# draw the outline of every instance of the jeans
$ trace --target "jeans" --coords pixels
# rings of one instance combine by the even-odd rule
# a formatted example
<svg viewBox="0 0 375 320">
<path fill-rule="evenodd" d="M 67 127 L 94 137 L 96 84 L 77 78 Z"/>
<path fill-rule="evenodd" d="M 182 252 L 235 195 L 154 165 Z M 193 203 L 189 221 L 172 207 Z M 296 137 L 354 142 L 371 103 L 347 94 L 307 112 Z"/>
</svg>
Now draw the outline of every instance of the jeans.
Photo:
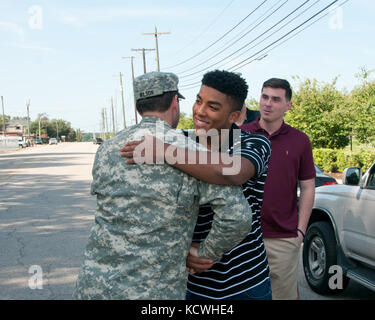
<svg viewBox="0 0 375 320">
<path fill-rule="evenodd" d="M 236 295 L 229 297 L 228 297 L 223 300 L 272 300 L 272 295 L 270 279 L 268 278 L 263 282 L 255 287 L 254 287 Z M 186 300 L 214 300 L 209 298 L 200 296 L 189 291 L 187 291 L 186 296 Z"/>
</svg>

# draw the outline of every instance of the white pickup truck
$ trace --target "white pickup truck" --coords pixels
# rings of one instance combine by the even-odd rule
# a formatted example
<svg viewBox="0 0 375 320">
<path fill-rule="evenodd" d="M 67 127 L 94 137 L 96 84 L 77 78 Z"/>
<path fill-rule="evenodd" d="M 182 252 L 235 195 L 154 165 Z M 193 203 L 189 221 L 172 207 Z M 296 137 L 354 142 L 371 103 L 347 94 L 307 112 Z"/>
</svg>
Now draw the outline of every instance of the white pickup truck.
<svg viewBox="0 0 375 320">
<path fill-rule="evenodd" d="M 345 289 L 350 279 L 359 283 L 375 291 L 375 162 L 366 173 L 362 176 L 360 168 L 352 167 L 345 169 L 343 176 L 343 185 L 324 186 L 316 188 L 315 200 L 303 247 L 303 266 L 306 279 L 311 289 L 320 294 L 331 294 L 338 293 Z M 334 275 L 332 270 L 341 270 L 342 274 L 341 287 L 334 286 L 330 280 Z"/>
</svg>

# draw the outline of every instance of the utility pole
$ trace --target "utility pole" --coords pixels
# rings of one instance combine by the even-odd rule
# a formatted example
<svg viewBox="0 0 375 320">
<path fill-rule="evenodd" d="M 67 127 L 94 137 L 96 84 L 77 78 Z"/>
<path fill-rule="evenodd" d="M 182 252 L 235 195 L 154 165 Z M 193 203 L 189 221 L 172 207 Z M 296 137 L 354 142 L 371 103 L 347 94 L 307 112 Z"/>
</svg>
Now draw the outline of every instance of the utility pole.
<svg viewBox="0 0 375 320">
<path fill-rule="evenodd" d="M 122 104 L 122 108 L 123 118 L 124 128 L 126 128 L 126 122 L 125 113 L 124 96 L 124 92 L 122 78 L 122 74 L 121 72 L 119 73 L 120 79 L 120 86 L 121 94 Z"/>
<path fill-rule="evenodd" d="M 39 135 L 39 139 L 41 139 L 41 118 L 42 116 L 46 116 L 46 115 L 45 113 L 41 113 L 39 114 L 38 115 L 38 123 Z"/>
<path fill-rule="evenodd" d="M 155 43 L 156 57 L 157 67 L 157 71 L 160 71 L 159 53 L 158 46 L 158 35 L 166 34 L 170 34 L 170 32 L 158 32 L 156 26 L 155 27 L 155 31 L 152 33 L 141 33 L 144 35 L 154 35 L 155 37 Z"/>
<path fill-rule="evenodd" d="M 104 110 L 102 107 L 101 114 L 102 119 L 101 126 L 101 136 L 104 141 L 105 139 L 104 135 L 105 127 L 104 111 Z"/>
<path fill-rule="evenodd" d="M 30 143 L 30 122 L 29 111 L 30 99 L 28 99 L 26 100 L 27 112 L 27 119 L 28 135 L 28 143 Z"/>
<path fill-rule="evenodd" d="M 155 51 L 155 49 L 149 49 L 141 48 L 139 49 L 130 49 L 133 51 L 142 51 L 143 65 L 144 69 L 144 73 L 146 73 L 146 66 L 145 51 Z"/>
<path fill-rule="evenodd" d="M 2 120 L 3 124 L 3 135 L 5 138 L 6 134 L 6 127 L 5 118 L 4 105 L 3 96 L 1 96 L 2 105 L 3 121 Z"/>
<path fill-rule="evenodd" d="M 113 102 L 113 97 L 111 97 L 111 106 L 112 118 L 112 122 L 113 132 L 114 136 L 116 134 L 115 123 L 114 109 Z"/>
<path fill-rule="evenodd" d="M 106 135 L 108 135 L 109 131 L 108 121 L 107 110 L 108 109 L 104 108 L 105 124 L 106 131 L 105 129 Z"/>
<path fill-rule="evenodd" d="M 128 56 L 130 57 L 123 57 L 121 58 L 126 59 L 130 58 L 131 60 L 131 65 L 132 77 L 132 81 L 134 81 L 134 68 L 133 59 L 136 57 L 132 56 Z M 134 99 L 134 104 L 135 116 L 135 120 L 136 124 L 138 124 L 137 115 L 136 105 L 135 96 Z"/>
<path fill-rule="evenodd" d="M 121 99 L 122 103 L 122 107 L 123 121 L 124 129 L 126 128 L 126 124 L 125 111 L 124 94 L 123 84 L 122 77 L 123 76 L 121 72 L 119 72 L 120 83 Z M 115 74 L 114 77 L 116 76 Z M 117 120 L 116 123 L 117 125 Z"/>
</svg>

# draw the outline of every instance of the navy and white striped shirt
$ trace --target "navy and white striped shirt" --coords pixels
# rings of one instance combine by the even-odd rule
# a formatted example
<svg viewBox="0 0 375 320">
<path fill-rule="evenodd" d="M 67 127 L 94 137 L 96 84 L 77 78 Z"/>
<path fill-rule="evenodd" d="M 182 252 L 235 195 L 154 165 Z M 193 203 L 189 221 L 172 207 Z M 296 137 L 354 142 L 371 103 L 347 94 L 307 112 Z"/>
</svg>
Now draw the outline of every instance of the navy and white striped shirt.
<svg viewBox="0 0 375 320">
<path fill-rule="evenodd" d="M 214 264 L 212 268 L 201 273 L 197 273 L 193 275 L 189 275 L 187 289 L 190 292 L 205 298 L 216 299 L 224 299 L 239 294 L 256 286 L 269 279 L 269 268 L 262 235 L 260 220 L 260 211 L 262 204 L 264 186 L 268 169 L 268 164 L 271 153 L 271 146 L 269 140 L 264 136 L 241 131 L 240 139 L 233 139 L 233 129 L 240 129 L 235 125 L 233 125 L 230 132 L 228 154 L 239 155 L 251 161 L 256 169 L 256 174 L 243 185 L 243 193 L 246 198 L 253 213 L 252 218 L 252 228 L 245 239 L 228 252 L 224 253 L 220 261 Z M 214 212 L 209 204 L 201 206 L 194 233 L 193 242 L 200 242 L 204 240 L 208 234 L 212 224 Z"/>
</svg>

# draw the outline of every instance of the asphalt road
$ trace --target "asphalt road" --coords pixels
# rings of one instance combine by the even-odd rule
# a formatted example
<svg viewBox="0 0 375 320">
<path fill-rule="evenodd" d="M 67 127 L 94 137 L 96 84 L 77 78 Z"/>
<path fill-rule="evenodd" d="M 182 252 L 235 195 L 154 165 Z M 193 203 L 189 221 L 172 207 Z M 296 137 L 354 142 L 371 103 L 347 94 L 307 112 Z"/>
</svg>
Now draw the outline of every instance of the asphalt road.
<svg viewBox="0 0 375 320">
<path fill-rule="evenodd" d="M 83 257 L 84 250 L 93 220 L 96 204 L 95 197 L 90 195 L 91 170 L 97 146 L 90 143 L 65 143 L 57 145 L 44 145 L 9 153 L 0 153 L 0 299 L 46 300 L 53 299 L 71 299 L 74 286 Z M 344 293 L 333 297 L 320 296 L 311 291 L 307 284 L 300 263 L 299 278 L 300 296 L 301 300 L 319 299 L 375 299 L 375 293 L 359 285 L 352 282 Z"/>
<path fill-rule="evenodd" d="M 9 154 L 0 154 L 0 299 L 71 299 L 74 286 L 81 263 L 84 250 L 92 223 L 96 205 L 95 198 L 89 194 L 92 164 L 97 147 L 91 143 L 65 143 L 56 145 L 45 145 L 25 149 Z M 37 288 L 40 273 L 35 271 L 42 271 L 42 288 Z"/>
</svg>

